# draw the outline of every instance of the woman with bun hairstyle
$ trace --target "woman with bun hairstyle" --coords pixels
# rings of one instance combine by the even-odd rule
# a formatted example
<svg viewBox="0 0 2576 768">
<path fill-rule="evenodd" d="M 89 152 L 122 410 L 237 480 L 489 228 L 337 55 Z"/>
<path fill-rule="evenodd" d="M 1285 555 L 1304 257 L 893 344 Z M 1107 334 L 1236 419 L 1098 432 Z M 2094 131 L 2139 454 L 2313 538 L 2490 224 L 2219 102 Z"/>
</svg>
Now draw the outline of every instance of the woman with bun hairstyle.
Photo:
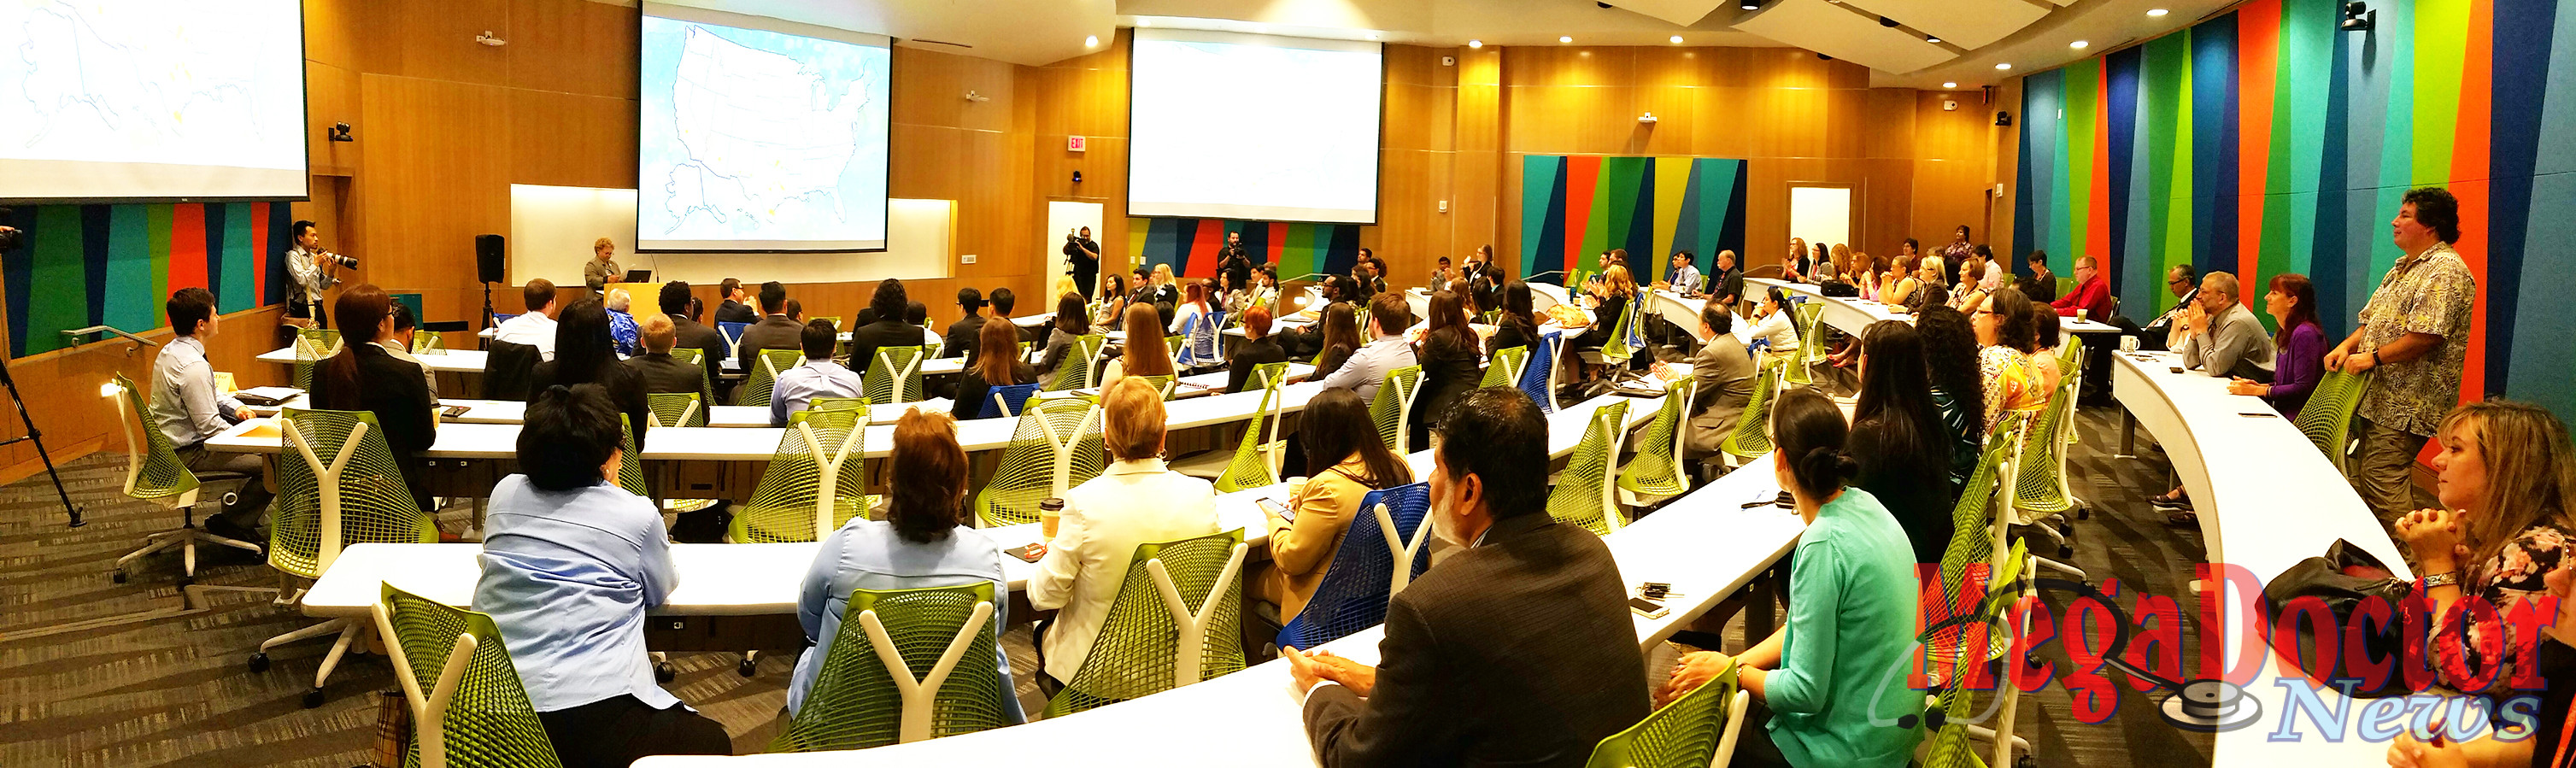
<svg viewBox="0 0 2576 768">
<path fill-rule="evenodd" d="M 1841 768 L 1905 766 L 1923 729 L 1876 726 L 1921 712 L 1921 699 L 1899 685 L 1888 691 L 1890 671 L 1909 668 L 1917 615 L 1914 599 L 1889 599 L 1918 591 L 1907 534 L 1870 493 L 1849 485 L 1862 468 L 1843 448 L 1847 433 L 1845 418 L 1831 400 L 1813 389 L 1799 388 L 1782 392 L 1771 413 L 1775 481 L 1790 494 L 1807 526 L 1797 543 L 1792 566 L 1787 626 L 1737 657 L 1704 650 L 1682 656 L 1669 683 L 1657 695 L 1658 706 L 1673 701 L 1733 666 L 1740 665 L 1739 682 L 1754 698 L 1745 729 L 1731 764 L 1739 766 L 1837 766 Z"/>
</svg>

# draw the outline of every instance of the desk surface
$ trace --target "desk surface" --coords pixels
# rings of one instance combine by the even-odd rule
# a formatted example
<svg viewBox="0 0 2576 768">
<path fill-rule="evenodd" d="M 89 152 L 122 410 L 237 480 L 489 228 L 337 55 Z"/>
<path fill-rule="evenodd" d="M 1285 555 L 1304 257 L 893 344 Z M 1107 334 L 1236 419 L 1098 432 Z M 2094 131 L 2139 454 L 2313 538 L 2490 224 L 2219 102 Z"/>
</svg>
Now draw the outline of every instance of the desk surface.
<svg viewBox="0 0 2576 768">
<path fill-rule="evenodd" d="M 440 353 L 415 354 L 416 358 L 433 371 L 444 373 L 480 373 L 485 369 L 487 353 L 481 350 L 451 349 Z M 259 361 L 289 365 L 298 363 L 292 347 L 282 347 L 256 356 Z"/>
<path fill-rule="evenodd" d="M 1847 333 L 1861 333 L 1868 324 L 1884 320 L 1894 320 L 1910 324 L 1915 321 L 1911 314 L 1896 312 L 1889 305 L 1875 301 L 1851 297 L 1824 297 L 1817 286 L 1808 283 L 1784 281 L 1771 278 L 1747 278 L 1745 282 L 1765 287 L 1777 287 L 1825 302 L 1823 318 L 1827 323 Z M 2101 322 L 2060 316 L 2060 324 L 2063 331 L 2082 334 L 2119 333 L 2118 327 Z"/>
</svg>

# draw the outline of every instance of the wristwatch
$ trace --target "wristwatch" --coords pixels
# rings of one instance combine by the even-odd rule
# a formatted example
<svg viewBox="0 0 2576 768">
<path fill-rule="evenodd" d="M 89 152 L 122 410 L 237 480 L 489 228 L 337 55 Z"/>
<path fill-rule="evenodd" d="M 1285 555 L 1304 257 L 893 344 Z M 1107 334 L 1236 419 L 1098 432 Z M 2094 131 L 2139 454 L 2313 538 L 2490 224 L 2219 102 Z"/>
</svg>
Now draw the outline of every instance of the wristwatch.
<svg viewBox="0 0 2576 768">
<path fill-rule="evenodd" d="M 2458 571 L 2450 571 L 2441 573 L 2427 575 L 2421 578 L 2421 585 L 2427 589 L 2435 587 L 2448 586 L 2457 586 L 2459 579 Z"/>
</svg>

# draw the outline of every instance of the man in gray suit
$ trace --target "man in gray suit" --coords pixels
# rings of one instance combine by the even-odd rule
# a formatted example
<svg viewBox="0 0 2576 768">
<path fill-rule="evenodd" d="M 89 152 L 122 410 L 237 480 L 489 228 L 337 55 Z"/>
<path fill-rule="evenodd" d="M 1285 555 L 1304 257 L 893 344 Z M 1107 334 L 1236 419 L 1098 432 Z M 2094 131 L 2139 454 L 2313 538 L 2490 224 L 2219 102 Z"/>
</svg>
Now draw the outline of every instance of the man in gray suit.
<svg viewBox="0 0 2576 768">
<path fill-rule="evenodd" d="M 1733 320 L 1722 297 L 1712 297 L 1703 306 L 1700 350 L 1688 360 L 1693 366 L 1696 389 L 1686 441 L 1687 458 L 1696 459 L 1717 453 L 1719 444 L 1736 429 L 1742 413 L 1749 404 L 1758 371 L 1747 348 L 1731 333 Z"/>
<path fill-rule="evenodd" d="M 2263 382 L 2271 381 L 2275 352 L 2272 340 L 2260 322 L 2239 299 L 2239 282 L 2231 273 L 2213 272 L 2205 276 L 2194 300 L 2205 317 L 2182 316 L 2176 319 L 2175 329 L 2183 338 L 2179 350 L 2186 367 L 2203 369 L 2210 376 L 2243 378 Z"/>
<path fill-rule="evenodd" d="M 1416 580 L 1389 602 L 1379 667 L 1369 667 L 1335 655 L 1283 648 L 1297 686 L 1305 695 L 1303 720 L 1322 766 L 1523 765 L 1581 767 L 1598 741 L 1644 719 L 1650 708 L 1641 655 L 1618 569 L 1600 539 L 1581 527 L 1556 522 L 1545 512 L 1548 426 L 1535 403 L 1515 388 L 1493 387 L 1469 392 L 1445 415 L 1430 482 L 1432 530 L 1462 549 Z"/>
<path fill-rule="evenodd" d="M 783 285 L 775 281 L 762 284 L 757 299 L 764 315 L 758 323 L 744 329 L 736 346 L 738 370 L 747 375 L 753 371 L 760 350 L 770 349 L 801 350 L 801 334 L 803 325 L 792 319 L 786 312 L 787 297 Z"/>
</svg>

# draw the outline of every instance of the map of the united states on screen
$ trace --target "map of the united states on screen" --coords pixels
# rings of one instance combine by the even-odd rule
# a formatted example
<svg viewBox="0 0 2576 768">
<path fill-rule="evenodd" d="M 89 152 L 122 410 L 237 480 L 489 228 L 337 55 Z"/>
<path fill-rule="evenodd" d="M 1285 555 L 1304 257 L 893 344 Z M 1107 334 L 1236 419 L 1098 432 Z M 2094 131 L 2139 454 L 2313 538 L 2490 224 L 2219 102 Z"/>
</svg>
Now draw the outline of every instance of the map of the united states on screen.
<svg viewBox="0 0 2576 768">
<path fill-rule="evenodd" d="M 884 239 L 888 73 L 891 60 L 887 48 L 647 16 L 644 29 L 639 178 L 639 239 L 644 246 L 721 247 L 729 242 L 881 245 Z"/>
</svg>

